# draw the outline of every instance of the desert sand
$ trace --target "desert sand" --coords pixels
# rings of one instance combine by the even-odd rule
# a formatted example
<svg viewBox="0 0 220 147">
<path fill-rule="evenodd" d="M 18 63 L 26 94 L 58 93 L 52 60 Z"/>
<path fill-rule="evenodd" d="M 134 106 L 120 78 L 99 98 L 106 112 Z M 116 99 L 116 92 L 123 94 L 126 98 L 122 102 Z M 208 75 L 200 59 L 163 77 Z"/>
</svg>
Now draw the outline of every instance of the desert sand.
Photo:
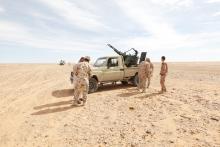
<svg viewBox="0 0 220 147">
<path fill-rule="evenodd" d="M 151 86 L 145 94 L 138 92 L 135 87 L 118 84 L 116 86 L 108 85 L 100 88 L 98 92 L 88 95 L 88 99 L 87 104 L 83 107 L 75 107 L 71 106 L 73 94 L 73 90 L 69 80 L 69 75 L 72 68 L 70 65 L 61 66 L 54 64 L 0 64 L 0 147 L 12 147 L 16 146 L 21 147 L 45 147 L 100 146 L 116 146 L 120 147 L 125 146 L 131 147 L 162 146 L 220 146 L 220 62 L 207 62 L 197 63 L 169 63 L 169 73 L 166 83 L 168 92 L 163 94 L 157 93 L 160 89 L 159 80 L 159 63 L 155 64 L 155 71 Z"/>
</svg>

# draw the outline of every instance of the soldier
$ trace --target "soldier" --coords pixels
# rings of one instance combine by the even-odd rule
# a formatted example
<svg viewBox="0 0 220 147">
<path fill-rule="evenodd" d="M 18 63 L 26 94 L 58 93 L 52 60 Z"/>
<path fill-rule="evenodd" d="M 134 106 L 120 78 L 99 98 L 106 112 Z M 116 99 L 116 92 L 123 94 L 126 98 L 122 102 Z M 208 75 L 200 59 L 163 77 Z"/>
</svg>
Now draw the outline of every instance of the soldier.
<svg viewBox="0 0 220 147">
<path fill-rule="evenodd" d="M 147 88 L 149 88 L 152 76 L 153 76 L 153 73 L 154 67 L 151 61 L 150 62 L 150 58 L 146 58 L 146 60 L 150 65 L 150 70 L 148 78 L 148 81 Z"/>
<path fill-rule="evenodd" d="M 75 73 L 77 77 L 75 85 L 74 96 L 74 101 L 73 105 L 77 105 L 82 103 L 81 102 L 80 100 L 84 101 L 83 102 L 83 105 L 85 105 L 87 98 L 87 96 L 89 88 L 89 78 L 91 74 L 91 69 L 89 63 L 90 59 L 91 58 L 87 56 L 84 58 L 84 62 L 82 62 L 78 64 L 77 63 L 76 71 Z M 79 99 L 80 94 L 82 94 L 82 99 Z"/>
<path fill-rule="evenodd" d="M 146 92 L 146 81 L 149 76 L 150 72 L 150 63 L 146 61 L 146 58 L 144 62 L 143 60 L 139 65 L 138 75 L 139 79 L 138 89 L 141 90 L 142 90 L 143 93 Z"/>
<path fill-rule="evenodd" d="M 73 72 L 71 72 L 71 74 L 70 79 L 72 85 L 73 83 L 73 89 L 75 89 L 75 85 L 77 76 L 75 74 L 77 66 L 77 65 L 76 63 L 73 67 Z M 79 61 L 77 62 L 80 63 L 84 61 L 84 57 L 81 57 Z"/>
<path fill-rule="evenodd" d="M 161 89 L 161 93 L 168 91 L 166 90 L 165 81 L 166 76 L 168 72 L 168 66 L 166 62 L 165 64 L 165 58 L 166 60 L 165 56 L 162 56 L 161 58 L 162 64 L 161 64 L 160 79 Z"/>
</svg>

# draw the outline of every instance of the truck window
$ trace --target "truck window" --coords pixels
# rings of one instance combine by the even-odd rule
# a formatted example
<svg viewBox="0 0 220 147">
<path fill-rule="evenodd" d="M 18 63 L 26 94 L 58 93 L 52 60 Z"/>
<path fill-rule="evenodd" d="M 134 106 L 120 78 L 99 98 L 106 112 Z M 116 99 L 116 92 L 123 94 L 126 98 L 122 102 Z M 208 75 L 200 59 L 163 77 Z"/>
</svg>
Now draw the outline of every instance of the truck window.
<svg viewBox="0 0 220 147">
<path fill-rule="evenodd" d="M 117 67 L 118 65 L 118 58 L 109 58 L 108 63 L 108 67 Z"/>
<path fill-rule="evenodd" d="M 94 67 L 100 67 L 107 66 L 107 58 L 100 58 L 98 59 L 97 59 L 94 65 Z"/>
</svg>

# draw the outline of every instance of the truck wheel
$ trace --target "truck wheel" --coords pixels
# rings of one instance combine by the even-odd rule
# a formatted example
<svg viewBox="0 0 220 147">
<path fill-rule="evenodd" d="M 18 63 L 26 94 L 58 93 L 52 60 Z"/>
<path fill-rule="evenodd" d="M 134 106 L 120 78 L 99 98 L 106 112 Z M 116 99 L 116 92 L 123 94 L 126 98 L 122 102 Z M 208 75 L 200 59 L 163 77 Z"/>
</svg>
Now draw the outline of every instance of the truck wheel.
<svg viewBox="0 0 220 147">
<path fill-rule="evenodd" d="M 136 74 L 133 78 L 132 83 L 134 86 L 138 86 L 139 81 L 138 74 Z"/>
<path fill-rule="evenodd" d="M 124 85 L 128 85 L 128 81 L 122 81 L 120 82 Z"/>
<path fill-rule="evenodd" d="M 91 78 L 89 81 L 89 93 L 92 93 L 97 91 L 98 87 L 98 82 L 95 78 Z"/>
</svg>

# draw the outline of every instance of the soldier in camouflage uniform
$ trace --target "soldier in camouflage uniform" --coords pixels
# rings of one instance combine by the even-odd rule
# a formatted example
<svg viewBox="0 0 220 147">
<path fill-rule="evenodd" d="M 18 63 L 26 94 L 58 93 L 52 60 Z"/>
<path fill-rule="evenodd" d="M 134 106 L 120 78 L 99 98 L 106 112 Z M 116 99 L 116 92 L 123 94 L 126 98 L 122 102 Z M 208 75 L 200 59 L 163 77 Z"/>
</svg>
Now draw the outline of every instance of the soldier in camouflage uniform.
<svg viewBox="0 0 220 147">
<path fill-rule="evenodd" d="M 146 60 L 150 65 L 150 70 L 149 75 L 147 79 L 148 81 L 147 88 L 149 88 L 151 81 L 151 79 L 153 75 L 154 66 L 150 60 L 150 58 L 146 58 Z"/>
<path fill-rule="evenodd" d="M 138 89 L 141 90 L 143 91 L 141 92 L 146 92 L 146 85 L 147 79 L 150 73 L 150 63 L 145 60 L 146 61 L 142 61 L 139 65 L 138 76 L 139 80 Z"/>
<path fill-rule="evenodd" d="M 73 72 L 72 70 L 71 75 L 70 80 L 72 85 L 73 83 L 73 89 L 75 89 L 76 82 L 77 80 L 76 81 L 77 77 L 76 75 L 75 75 L 78 63 L 77 65 L 76 63 L 73 67 Z M 82 56 L 78 62 L 79 63 L 84 62 L 84 56 L 83 58 Z"/>
<path fill-rule="evenodd" d="M 80 100 L 82 100 L 83 104 L 84 105 L 85 105 L 87 98 L 87 96 L 89 88 L 89 78 L 91 74 L 91 68 L 89 64 L 90 59 L 91 58 L 87 56 L 84 58 L 84 62 L 82 62 L 78 64 L 77 65 L 75 74 L 77 77 L 75 85 L 74 96 L 74 105 L 78 105 L 82 103 L 81 102 Z M 79 99 L 79 97 L 82 93 L 82 99 Z"/>
</svg>

